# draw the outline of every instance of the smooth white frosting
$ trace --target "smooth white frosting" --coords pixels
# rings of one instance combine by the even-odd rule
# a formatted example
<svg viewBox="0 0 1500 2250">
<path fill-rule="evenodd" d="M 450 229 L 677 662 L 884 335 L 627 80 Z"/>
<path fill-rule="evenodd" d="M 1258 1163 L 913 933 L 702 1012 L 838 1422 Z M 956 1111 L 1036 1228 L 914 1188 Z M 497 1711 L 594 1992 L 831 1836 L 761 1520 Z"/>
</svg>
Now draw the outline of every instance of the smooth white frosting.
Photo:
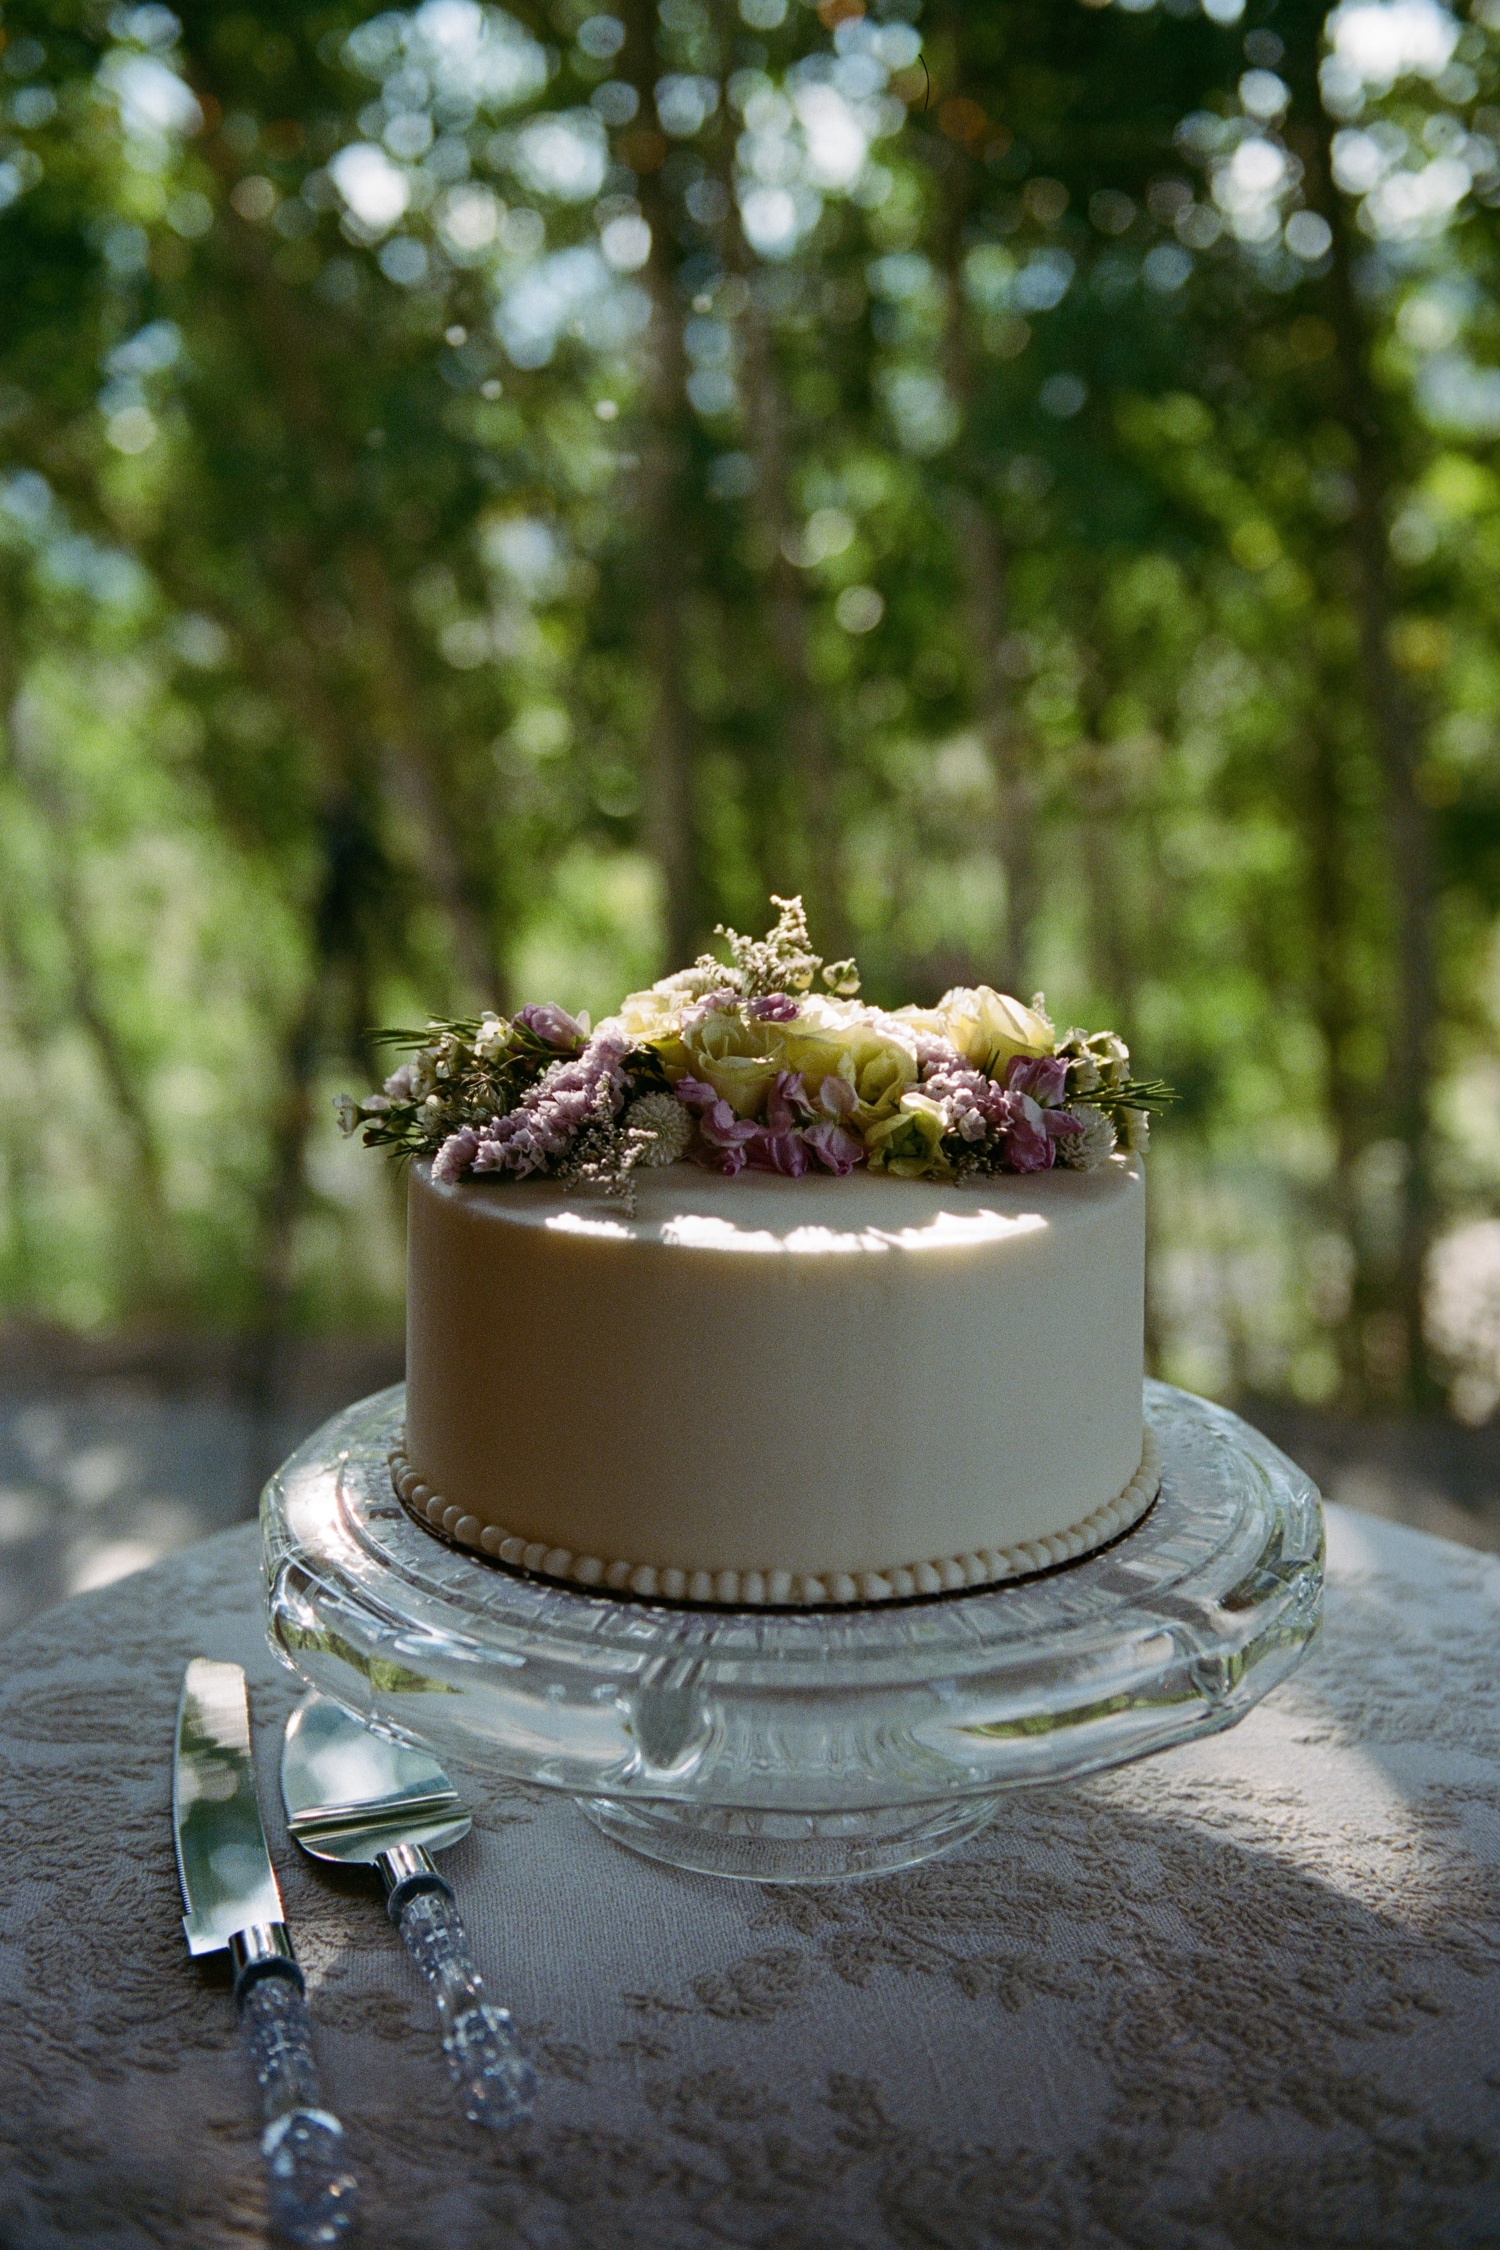
<svg viewBox="0 0 1500 2250">
<path fill-rule="evenodd" d="M 434 1497 L 462 1544 L 520 1548 L 502 1558 L 584 1582 L 632 1584 L 618 1572 L 650 1573 L 654 1590 L 700 1600 L 789 1599 L 793 1581 L 825 1586 L 824 1599 L 859 1599 L 862 1579 L 895 1581 L 952 1568 L 972 1584 L 979 1561 L 1035 1551 L 1039 1568 L 1095 1518 L 1141 1496 L 1144 1185 L 1138 1161 L 1118 1157 L 1099 1175 L 1060 1172 L 987 1181 L 975 1190 L 879 1177 L 725 1180 L 684 1164 L 639 1177 L 637 1216 L 541 1182 L 435 1184 L 424 1164 L 410 1175 L 406 1483 L 420 1513 Z"/>
<path fill-rule="evenodd" d="M 688 1572 L 679 1567 L 586 1556 L 532 1542 L 479 1519 L 422 1482 L 399 1443 L 388 1456 L 395 1490 L 417 1520 L 459 1545 L 543 1577 L 647 1597 L 742 1606 L 803 1606 L 853 1602 L 872 1603 L 974 1588 L 1037 1572 L 1091 1553 L 1129 1530 L 1148 1510 L 1160 1490 L 1160 1449 L 1148 1424 L 1138 1473 L 1118 1497 L 1064 1532 L 1014 1547 L 931 1559 L 881 1572 L 824 1575 L 729 1570 Z"/>
</svg>

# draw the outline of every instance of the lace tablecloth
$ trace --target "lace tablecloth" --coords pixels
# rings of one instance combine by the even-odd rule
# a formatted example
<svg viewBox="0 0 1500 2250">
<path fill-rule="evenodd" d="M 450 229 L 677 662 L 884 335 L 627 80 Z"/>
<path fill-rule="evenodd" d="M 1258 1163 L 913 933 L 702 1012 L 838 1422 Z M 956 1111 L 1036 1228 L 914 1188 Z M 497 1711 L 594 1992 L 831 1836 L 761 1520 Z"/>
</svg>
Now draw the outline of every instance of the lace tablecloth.
<svg viewBox="0 0 1500 2250">
<path fill-rule="evenodd" d="M 1328 1624 L 1302 1671 L 1236 1731 L 1092 1781 L 1012 1796 L 993 1827 L 955 1855 L 902 1876 L 842 1888 L 765 1890 L 661 1870 L 604 1841 L 565 1801 L 468 1773 L 476 1833 L 448 1856 L 481 1963 L 524 2027 L 543 2082 L 535 2122 L 508 2139 L 466 2125 L 450 2093 L 423 1990 L 365 1880 L 313 1871 L 285 1841 L 275 1781 L 278 1734 L 293 1692 L 261 1638 L 255 1533 L 247 1526 L 38 1618 L 0 1646 L 5 1881 L 0 1903 L 0 2117 L 6 2149 L 0 2228 L 5 2250 L 247 2246 L 263 2240 L 251 2093 L 223 1977 L 184 1953 L 169 1824 L 169 1749 L 182 1664 L 195 1652 L 242 1662 L 250 1673 L 266 1825 L 309 1984 L 326 2094 L 344 2119 L 363 2185 L 363 2241 L 402 2250 L 847 2250 L 1371 2250 L 1500 2242 L 1500 1561 L 1335 1508 Z"/>
</svg>

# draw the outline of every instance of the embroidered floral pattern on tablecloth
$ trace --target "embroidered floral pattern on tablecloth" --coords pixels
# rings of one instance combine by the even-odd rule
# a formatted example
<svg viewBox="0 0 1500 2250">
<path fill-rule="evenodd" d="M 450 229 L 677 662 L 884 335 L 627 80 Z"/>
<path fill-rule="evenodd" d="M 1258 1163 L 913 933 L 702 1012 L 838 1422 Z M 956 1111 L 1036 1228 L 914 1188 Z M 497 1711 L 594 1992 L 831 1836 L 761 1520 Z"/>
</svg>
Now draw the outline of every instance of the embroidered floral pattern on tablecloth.
<svg viewBox="0 0 1500 2250">
<path fill-rule="evenodd" d="M 262 2239 L 252 2106 L 223 1977 L 184 1952 L 168 1819 L 171 1718 L 186 1656 L 230 1656 L 250 1669 L 263 1809 L 309 1983 L 322 2068 L 362 2173 L 369 2238 L 402 2250 L 1176 2250 L 1417 2250 L 1500 2239 L 1500 2072 L 1492 2040 L 1500 1994 L 1500 1565 L 1334 1510 L 1329 1623 L 1303 1670 L 1236 1731 L 1082 1785 L 1020 1794 L 957 1856 L 868 1885 L 766 1891 L 660 1870 L 607 1844 L 566 1804 L 514 1785 L 475 1783 L 477 1831 L 449 1857 L 483 1967 L 522 2021 L 543 2081 L 535 2124 L 506 2142 L 476 2135 L 452 2102 L 421 1990 L 365 1879 L 316 1873 L 288 1853 L 275 1800 L 276 1739 L 294 1689 L 264 1649 L 250 1528 L 30 1624 L 0 1649 L 0 1781 L 12 1879 L 0 1904 L 0 1970 L 11 2005 L 0 2020 L 1 2243 L 19 2250 L 237 2250 Z"/>
</svg>

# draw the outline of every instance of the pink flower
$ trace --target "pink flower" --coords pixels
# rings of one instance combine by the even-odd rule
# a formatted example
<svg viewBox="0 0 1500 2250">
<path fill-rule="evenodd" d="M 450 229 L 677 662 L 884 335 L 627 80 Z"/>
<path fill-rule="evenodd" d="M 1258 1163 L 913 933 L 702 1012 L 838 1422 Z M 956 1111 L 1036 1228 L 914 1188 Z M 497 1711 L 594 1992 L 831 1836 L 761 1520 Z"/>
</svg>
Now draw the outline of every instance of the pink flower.
<svg viewBox="0 0 1500 2250">
<path fill-rule="evenodd" d="M 1062 1056 L 1031 1057 L 1015 1056 L 1006 1068 L 1004 1080 L 1007 1089 L 1030 1097 L 1043 1106 L 1055 1105 L 1061 1101 L 1065 1092 L 1068 1066 L 1067 1058 Z"/>
<path fill-rule="evenodd" d="M 993 1134 L 1001 1134 L 1008 1128 L 1014 1113 L 1014 1098 L 985 1074 L 960 1063 L 954 1069 L 933 1072 L 925 1082 L 924 1091 L 943 1104 L 947 1120 L 946 1129 L 972 1144 L 981 1143 Z"/>
<path fill-rule="evenodd" d="M 935 1034 L 913 1027 L 912 1040 L 921 1075 L 924 1080 L 935 1074 L 964 1071 L 969 1067 L 965 1059 L 951 1044 Z"/>
<path fill-rule="evenodd" d="M 776 1022 L 795 1021 L 799 1012 L 798 1003 L 787 995 L 776 993 L 753 999 L 745 1004 L 744 1013 L 749 1019 Z"/>
<path fill-rule="evenodd" d="M 1046 1129 L 1045 1114 L 1031 1097 L 1022 1093 L 1013 1095 L 1012 1118 L 1004 1137 L 1005 1156 L 1008 1166 L 1018 1172 L 1026 1173 L 1051 1168 L 1054 1162 L 1054 1144 Z"/>
</svg>

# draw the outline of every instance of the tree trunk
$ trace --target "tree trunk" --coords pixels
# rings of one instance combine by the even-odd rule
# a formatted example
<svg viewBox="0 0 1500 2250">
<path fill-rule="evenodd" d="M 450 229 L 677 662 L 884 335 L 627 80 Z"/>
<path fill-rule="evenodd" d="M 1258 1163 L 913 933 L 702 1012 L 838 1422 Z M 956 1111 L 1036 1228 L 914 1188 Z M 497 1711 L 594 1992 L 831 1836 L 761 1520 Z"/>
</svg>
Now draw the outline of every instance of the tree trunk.
<svg viewBox="0 0 1500 2250">
<path fill-rule="evenodd" d="M 1005 886 L 1004 943 L 997 972 L 1008 990 L 1029 999 L 1032 929 L 1039 903 L 1039 872 L 1023 731 L 1014 706 L 1014 693 L 999 656 L 1006 623 L 1005 556 L 997 524 L 983 501 L 961 486 L 950 494 L 950 513 L 965 586 L 965 610 L 975 654 L 980 696 L 979 728 L 994 781 L 994 848 Z"/>
<path fill-rule="evenodd" d="M 312 946 L 302 996 L 283 1038 L 278 1096 L 271 1122 L 271 1164 L 260 1198 L 254 1311 L 239 1343 L 238 1389 L 250 1419 L 250 1480 L 253 1496 L 279 1457 L 277 1418 L 281 1392 L 282 1359 L 296 1283 L 296 1229 L 306 1201 L 307 1150 L 314 1126 L 314 1096 L 332 1009 L 331 988 L 341 969 L 348 972 L 348 1016 L 341 1044 L 351 1053 L 368 1052 L 360 1018 L 369 1005 L 368 966 L 361 951 L 359 926 L 349 911 L 359 896 L 358 872 L 350 866 L 366 830 L 353 803 L 345 796 L 325 814 L 322 826 L 323 856 L 318 898 L 311 920 Z"/>
<path fill-rule="evenodd" d="M 1397 475 L 1397 447 L 1383 399 L 1371 375 L 1372 337 L 1354 282 L 1356 247 L 1345 206 L 1332 185 L 1332 125 L 1317 96 L 1315 47 L 1294 57 L 1302 115 L 1315 122 L 1293 139 L 1304 170 L 1305 199 L 1332 229 L 1332 250 L 1322 297 L 1334 337 L 1342 417 L 1355 447 L 1355 500 L 1347 556 L 1358 632 L 1360 697 L 1384 782 L 1384 814 L 1395 936 L 1387 1090 L 1390 1131 L 1404 1151 L 1391 1310 L 1398 1328 L 1402 1365 L 1399 1389 L 1409 1406 L 1431 1405 L 1439 1394 L 1429 1371 L 1423 1322 L 1425 1269 L 1433 1218 L 1431 1080 L 1436 992 L 1434 939 L 1435 859 L 1430 818 L 1416 785 L 1423 735 L 1421 715 L 1392 658 L 1391 633 L 1396 603 L 1386 524 Z"/>
<path fill-rule="evenodd" d="M 943 198 L 942 263 L 950 294 L 944 341 L 944 373 L 960 417 L 959 433 L 949 456 L 948 512 L 964 591 L 964 607 L 974 654 L 980 731 L 994 782 L 993 846 L 1006 889 L 1004 935 L 998 974 L 1007 988 L 1029 999 L 1032 929 L 1039 904 L 1039 871 L 1025 733 L 1012 683 L 1000 659 L 1007 622 L 1007 557 L 999 524 L 976 470 L 984 462 L 973 435 L 977 379 L 958 280 L 965 231 L 985 187 L 985 167 L 974 157 L 941 140 L 932 144 L 944 157 L 938 174 Z M 941 25 L 956 52 L 964 30 L 959 9 L 944 10 Z"/>
<path fill-rule="evenodd" d="M 649 430 L 643 441 L 640 482 L 644 611 L 643 647 L 656 694 L 648 761 L 646 807 L 649 844 L 660 871 L 665 903 L 665 937 L 669 967 L 680 967 L 695 957 L 703 934 L 692 785 L 697 729 L 686 691 L 686 579 L 689 530 L 682 490 L 686 467 L 682 436 L 684 371 L 680 316 L 659 248 L 659 225 L 654 222 L 651 285 L 653 369 Z"/>
<path fill-rule="evenodd" d="M 767 317 L 753 296 L 744 318 L 745 346 L 741 377 L 745 393 L 749 443 L 757 474 L 753 504 L 757 544 L 763 563 L 770 644 L 802 818 L 803 860 L 800 881 L 815 939 L 829 957 L 840 957 L 849 951 L 849 927 L 844 901 L 843 857 L 837 800 L 837 763 L 827 709 L 809 671 L 807 603 L 799 571 L 787 552 L 793 538 L 785 407 Z"/>
<path fill-rule="evenodd" d="M 409 631 L 398 595 L 379 552 L 368 540 L 352 542 L 344 557 L 350 583 L 371 632 L 366 662 L 367 693 L 387 787 L 417 833 L 422 875 L 432 897 L 447 913 L 464 979 L 485 1005 L 503 1009 L 505 994 L 492 930 L 434 776 L 436 760 L 419 707 L 420 693 L 405 645 Z"/>
<path fill-rule="evenodd" d="M 838 798 L 839 759 L 827 703 L 810 670 L 808 597 L 799 567 L 789 558 L 793 535 L 787 405 L 769 320 L 755 286 L 762 269 L 743 236 L 735 193 L 733 129 L 726 115 L 711 145 L 725 204 L 720 236 L 723 262 L 750 292 L 741 320 L 742 354 L 739 376 L 755 482 L 749 505 L 755 558 L 764 585 L 764 622 L 769 649 L 773 707 L 784 734 L 796 823 L 802 832 L 788 851 L 785 836 L 762 840 L 763 871 L 771 888 L 801 890 L 815 941 L 830 959 L 848 954 L 851 945 Z M 743 24 L 729 0 L 718 0 L 713 12 L 721 44 L 728 52 L 743 34 Z"/>
<path fill-rule="evenodd" d="M 1363 1320 L 1377 1300 L 1376 1278 L 1370 1273 L 1354 1191 L 1358 1161 L 1368 1136 L 1369 1102 L 1349 1068 L 1349 1047 L 1359 1027 L 1352 989 L 1348 949 L 1353 916 L 1352 887 L 1347 866 L 1348 834 L 1338 743 L 1331 727 L 1316 712 L 1309 715 L 1309 744 L 1304 801 L 1305 877 L 1312 930 L 1310 1005 L 1323 1045 L 1325 1093 L 1334 1146 L 1334 1173 L 1329 1185 L 1330 1215 L 1350 1254 L 1351 1276 L 1347 1304 L 1335 1331 L 1340 1400 L 1347 1410 L 1365 1404 L 1364 1366 L 1359 1344 Z"/>
<path fill-rule="evenodd" d="M 655 691 L 654 718 L 648 752 L 646 806 L 648 839 L 662 879 L 668 966 L 678 968 L 693 959 L 705 934 L 693 783 L 698 749 L 696 720 L 686 692 L 686 596 L 696 539 L 685 492 L 689 458 L 686 362 L 673 256 L 674 214 L 659 175 L 660 156 L 646 139 L 658 61 L 655 49 L 656 11 L 650 0 L 622 0 L 627 41 L 615 67 L 639 96 L 638 196 L 651 236 L 651 254 L 642 278 L 652 300 L 648 390 L 643 402 L 638 502 L 642 643 Z"/>
</svg>

